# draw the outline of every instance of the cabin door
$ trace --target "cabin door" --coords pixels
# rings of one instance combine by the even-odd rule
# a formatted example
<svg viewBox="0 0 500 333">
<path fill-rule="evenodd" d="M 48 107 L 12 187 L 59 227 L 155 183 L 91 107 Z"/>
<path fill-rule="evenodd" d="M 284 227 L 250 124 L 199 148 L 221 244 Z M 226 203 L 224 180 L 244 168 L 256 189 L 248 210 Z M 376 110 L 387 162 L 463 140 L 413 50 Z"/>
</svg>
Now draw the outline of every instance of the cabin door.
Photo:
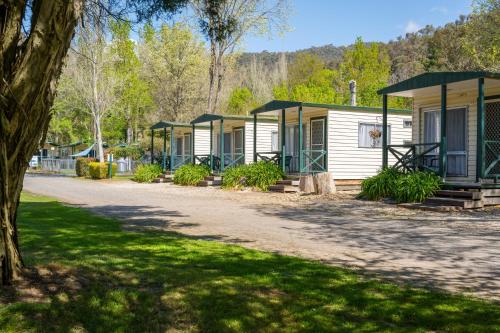
<svg viewBox="0 0 500 333">
<path fill-rule="evenodd" d="M 500 162 L 498 161 L 500 158 L 500 128 L 498 124 L 500 124 L 500 101 L 485 104 L 485 131 L 484 135 L 485 145 L 484 159 L 485 173 L 485 177 L 491 176 L 500 175 Z"/>
<path fill-rule="evenodd" d="M 295 173 L 299 171 L 298 162 L 299 151 L 298 138 L 298 125 L 287 125 L 285 133 L 285 153 L 289 160 L 289 164 L 287 167 L 288 172 Z"/>
<path fill-rule="evenodd" d="M 192 144 L 191 139 L 192 138 L 191 133 L 186 133 L 188 134 L 184 134 L 183 151 L 183 158 L 185 159 L 191 157 L 192 153 L 191 148 L 192 148 Z"/>
<path fill-rule="evenodd" d="M 325 167 L 326 159 L 324 153 L 326 149 L 326 118 L 319 118 L 317 119 L 311 119 L 310 150 L 311 148 L 310 154 L 308 154 L 310 158 L 305 158 L 306 165 L 310 165 L 311 171 L 322 171 L 326 169 Z"/>
<path fill-rule="evenodd" d="M 467 108 L 447 109 L 447 175 L 452 177 L 467 176 Z M 424 143 L 436 143 L 440 142 L 440 111 L 436 110 L 424 111 Z M 430 159 L 426 160 L 427 166 L 436 170 L 438 169 L 439 153 L 438 149 L 436 149 Z"/>
<path fill-rule="evenodd" d="M 244 133 L 243 128 L 237 128 L 233 130 L 234 149 L 232 154 L 234 155 L 233 159 L 238 161 L 237 165 L 238 164 L 243 164 L 245 159 L 241 157 L 244 155 Z"/>
</svg>

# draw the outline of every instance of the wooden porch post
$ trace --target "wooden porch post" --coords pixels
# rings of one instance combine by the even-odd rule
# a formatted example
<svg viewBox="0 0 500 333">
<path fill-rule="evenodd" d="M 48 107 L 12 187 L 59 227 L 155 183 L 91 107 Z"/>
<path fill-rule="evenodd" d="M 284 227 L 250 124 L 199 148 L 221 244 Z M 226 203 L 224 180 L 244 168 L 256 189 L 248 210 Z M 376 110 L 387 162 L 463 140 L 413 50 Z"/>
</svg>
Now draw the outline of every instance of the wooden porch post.
<svg viewBox="0 0 500 333">
<path fill-rule="evenodd" d="M 286 126 L 286 121 L 285 116 L 286 110 L 282 108 L 282 112 L 281 133 L 281 164 L 283 173 L 287 172 L 286 171 L 286 158 L 285 154 L 286 154 L 285 144 L 286 134 L 285 136 Z"/>
<path fill-rule="evenodd" d="M 153 164 L 154 162 L 154 158 L 153 154 L 154 152 L 154 131 L 155 130 L 151 129 L 151 153 L 150 164 Z"/>
<path fill-rule="evenodd" d="M 170 166 L 169 168 L 171 172 L 173 171 L 174 163 L 174 127 L 172 124 L 170 127 Z"/>
<path fill-rule="evenodd" d="M 256 163 L 257 161 L 257 113 L 254 113 L 253 122 L 253 162 Z"/>
<path fill-rule="evenodd" d="M 210 168 L 212 171 L 214 167 L 213 164 L 213 121 L 210 121 L 210 157 L 209 155 L 210 161 Z"/>
<path fill-rule="evenodd" d="M 302 173 L 303 167 L 303 117 L 302 106 L 299 106 L 298 111 L 298 138 L 299 152 L 298 161 L 299 169 L 299 173 Z"/>
<path fill-rule="evenodd" d="M 167 133 L 166 128 L 165 126 L 163 129 L 163 144 L 162 161 L 162 169 L 164 173 L 166 170 L 166 131 Z"/>
<path fill-rule="evenodd" d="M 484 78 L 478 78 L 478 88 L 477 111 L 477 150 L 476 173 L 476 182 L 480 182 L 484 177 L 484 172 L 485 168 L 484 164 L 485 144 L 484 136 L 485 128 L 485 118 L 484 85 Z"/>
<path fill-rule="evenodd" d="M 193 123 L 192 128 L 191 146 L 192 148 L 192 164 L 195 164 L 195 126 Z"/>
<path fill-rule="evenodd" d="M 224 122 L 222 117 L 220 120 L 220 172 L 222 173 L 224 170 Z"/>
<path fill-rule="evenodd" d="M 388 166 L 388 130 L 387 132 L 388 124 L 388 98 L 387 94 L 383 94 L 383 119 L 382 140 L 382 168 L 387 168 Z"/>
<path fill-rule="evenodd" d="M 441 135 L 439 157 L 439 172 L 441 177 L 444 178 L 446 177 L 447 161 L 447 122 L 446 118 L 447 100 L 447 84 L 443 84 L 441 87 L 441 108 L 440 125 Z"/>
</svg>

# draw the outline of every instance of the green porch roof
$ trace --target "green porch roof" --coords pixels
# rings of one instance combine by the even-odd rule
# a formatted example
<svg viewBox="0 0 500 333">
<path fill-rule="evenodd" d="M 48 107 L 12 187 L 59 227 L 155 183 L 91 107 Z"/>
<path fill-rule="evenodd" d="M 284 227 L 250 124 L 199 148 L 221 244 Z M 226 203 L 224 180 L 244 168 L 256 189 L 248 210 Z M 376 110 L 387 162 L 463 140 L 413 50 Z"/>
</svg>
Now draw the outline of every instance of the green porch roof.
<svg viewBox="0 0 500 333">
<path fill-rule="evenodd" d="M 467 72 L 438 72 L 424 73 L 411 78 L 392 85 L 379 90 L 378 93 L 382 95 L 418 89 L 452 83 L 482 78 L 500 79 L 500 73 L 481 71 L 471 71 Z"/>
<path fill-rule="evenodd" d="M 191 124 L 207 123 L 208 122 L 222 120 L 220 119 L 229 120 L 234 120 L 253 121 L 253 116 L 239 115 L 231 115 L 209 114 L 203 114 L 198 117 L 192 121 L 191 120 Z M 259 118 L 259 121 L 268 121 L 277 122 L 277 118 L 275 117 L 266 117 L 264 118 Z"/>
<path fill-rule="evenodd" d="M 151 130 L 160 129 L 166 128 L 175 127 L 192 128 L 192 125 L 188 123 L 171 122 L 165 121 L 161 121 L 155 124 L 150 127 Z M 204 126 L 196 126 L 196 128 L 204 128 Z"/>
<path fill-rule="evenodd" d="M 321 108 L 330 110 L 349 111 L 361 111 L 378 112 L 382 112 L 382 108 L 373 107 L 357 106 L 346 105 L 330 104 L 326 104 L 305 102 L 293 101 L 273 100 L 251 111 L 251 114 L 257 114 L 275 111 L 302 106 L 303 107 L 317 108 Z M 413 112 L 411 110 L 397 109 L 388 109 L 389 112 L 396 113 L 404 113 L 410 114 Z"/>
</svg>

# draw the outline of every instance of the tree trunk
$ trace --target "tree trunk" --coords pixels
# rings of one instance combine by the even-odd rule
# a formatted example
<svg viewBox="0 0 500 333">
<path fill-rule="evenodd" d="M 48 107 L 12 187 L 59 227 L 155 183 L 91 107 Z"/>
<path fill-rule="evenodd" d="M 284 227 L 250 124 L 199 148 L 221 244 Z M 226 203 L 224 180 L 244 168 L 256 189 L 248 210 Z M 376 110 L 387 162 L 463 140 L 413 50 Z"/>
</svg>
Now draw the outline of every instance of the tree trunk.
<svg viewBox="0 0 500 333">
<path fill-rule="evenodd" d="M 335 185 L 331 173 L 327 172 L 323 172 L 321 173 L 315 174 L 313 178 L 315 190 L 315 193 L 321 195 L 335 193 L 336 191 Z"/>
<path fill-rule="evenodd" d="M 214 109 L 212 105 L 213 99 L 213 95 L 215 83 L 215 79 L 217 74 L 216 69 L 216 42 L 214 38 L 212 38 L 210 42 L 210 55 L 209 78 L 209 89 L 208 94 L 207 113 L 212 114 L 210 113 L 214 113 Z"/>
<path fill-rule="evenodd" d="M 131 125 L 129 124 L 128 128 L 127 129 L 127 145 L 131 145 L 133 141 L 133 129 Z"/>
<path fill-rule="evenodd" d="M 28 6 L 25 0 L 0 2 L 0 75 L 2 79 L 0 83 L 0 271 L 0 286 L 11 283 L 19 274 L 22 263 L 18 243 L 16 217 L 25 171 L 32 156 L 36 151 L 40 143 L 44 141 L 50 118 L 50 108 L 53 102 L 57 82 L 65 56 L 69 48 L 76 24 L 82 9 L 82 0 L 68 0 L 34 1 L 30 3 L 30 16 L 31 24 L 28 32 L 21 32 L 22 22 Z"/>
<path fill-rule="evenodd" d="M 222 89 L 222 85 L 224 74 L 223 54 L 219 54 L 216 64 L 217 82 L 217 87 L 214 98 L 213 106 L 212 106 L 214 111 L 216 110 L 220 93 Z"/>
<path fill-rule="evenodd" d="M 95 118 L 96 128 L 97 148 L 98 150 L 99 160 L 101 163 L 105 162 L 104 157 L 103 144 L 101 128 L 101 119 L 99 114 L 97 114 Z"/>
<path fill-rule="evenodd" d="M 300 177 L 299 186 L 300 191 L 306 193 L 315 193 L 315 189 L 314 185 L 313 176 L 311 175 L 305 175 Z"/>
</svg>

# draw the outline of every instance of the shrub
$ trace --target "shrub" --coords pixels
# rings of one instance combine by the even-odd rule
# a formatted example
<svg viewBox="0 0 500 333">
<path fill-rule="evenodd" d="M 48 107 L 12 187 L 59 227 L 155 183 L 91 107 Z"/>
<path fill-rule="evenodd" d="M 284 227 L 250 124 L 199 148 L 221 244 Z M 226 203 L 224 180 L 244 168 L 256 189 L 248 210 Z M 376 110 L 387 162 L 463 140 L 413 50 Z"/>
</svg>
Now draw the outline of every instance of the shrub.
<svg viewBox="0 0 500 333">
<path fill-rule="evenodd" d="M 161 175 L 163 171 L 161 166 L 156 164 L 145 164 L 138 166 L 134 173 L 134 177 L 133 180 L 138 182 L 151 183 L 153 180 Z"/>
<path fill-rule="evenodd" d="M 78 177 L 88 177 L 90 176 L 89 171 L 89 163 L 94 162 L 95 162 L 95 158 L 88 158 L 80 157 L 76 159 L 75 170 Z"/>
<path fill-rule="evenodd" d="M 107 163 L 93 162 L 89 163 L 89 174 L 92 179 L 103 179 L 108 177 L 108 167 L 109 163 Z M 117 169 L 117 165 L 116 163 L 112 163 L 112 175 L 113 177 L 116 173 Z"/>
<path fill-rule="evenodd" d="M 397 180 L 393 198 L 398 202 L 422 202 L 436 193 L 441 188 L 442 184 L 441 179 L 435 174 L 427 172 L 413 172 L 405 175 Z"/>
<path fill-rule="evenodd" d="M 379 200 L 385 198 L 391 198 L 399 202 L 421 202 L 433 195 L 440 189 L 442 184 L 440 178 L 436 175 L 432 173 L 418 171 L 405 174 L 398 171 L 392 168 L 388 168 L 383 170 L 376 175 L 367 179 L 362 182 L 362 191 L 359 195 L 371 200 Z"/>
<path fill-rule="evenodd" d="M 248 171 L 249 165 L 241 165 L 233 167 L 227 168 L 224 173 L 224 176 L 222 182 L 222 187 L 225 188 L 237 189 L 246 186 L 246 178 Z"/>
<path fill-rule="evenodd" d="M 185 164 L 175 171 L 173 180 L 175 184 L 182 185 L 195 185 L 206 177 L 210 175 L 210 168 L 204 165 Z"/>
<path fill-rule="evenodd" d="M 284 174 L 279 166 L 270 162 L 261 161 L 247 165 L 243 165 L 227 169 L 224 174 L 222 187 L 227 188 L 239 188 L 243 186 L 247 186 L 259 189 L 263 191 L 267 191 L 271 185 L 284 178 Z"/>
<path fill-rule="evenodd" d="M 143 156 L 144 152 L 142 148 L 138 147 L 127 146 L 125 147 L 113 147 L 110 151 L 114 156 L 115 159 L 124 158 L 130 157 L 133 160 L 138 160 Z"/>
<path fill-rule="evenodd" d="M 385 168 L 376 175 L 372 177 L 366 179 L 362 181 L 361 188 L 362 190 L 360 195 L 365 197 L 371 200 L 379 200 L 383 198 L 394 197 L 394 190 L 396 187 L 396 182 L 403 174 L 397 170 L 393 168 Z"/>
</svg>

